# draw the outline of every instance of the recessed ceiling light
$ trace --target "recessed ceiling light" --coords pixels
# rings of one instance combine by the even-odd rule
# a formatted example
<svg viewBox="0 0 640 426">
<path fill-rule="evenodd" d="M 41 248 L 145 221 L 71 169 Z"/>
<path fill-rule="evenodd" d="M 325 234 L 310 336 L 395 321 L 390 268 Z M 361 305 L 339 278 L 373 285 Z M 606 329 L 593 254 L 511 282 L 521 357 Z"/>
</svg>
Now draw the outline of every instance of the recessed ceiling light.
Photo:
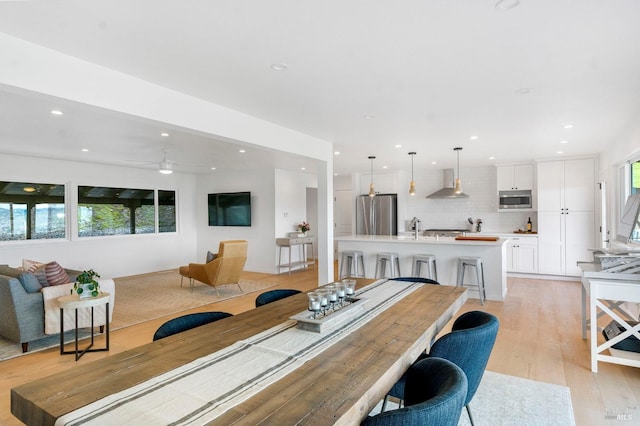
<svg viewBox="0 0 640 426">
<path fill-rule="evenodd" d="M 382 167 L 383 169 L 387 169 L 389 167 L 387 165 L 383 165 Z"/>
<path fill-rule="evenodd" d="M 400 148 L 403 146 L 401 144 L 397 144 L 396 143 L 395 148 Z"/>
<path fill-rule="evenodd" d="M 211 170 L 216 170 L 216 167 L 211 167 Z"/>
<path fill-rule="evenodd" d="M 339 151 L 335 151 L 334 154 L 335 155 L 340 155 L 340 152 Z"/>
<path fill-rule="evenodd" d="M 436 165 L 438 163 L 436 161 L 432 161 L 431 163 L 432 165 Z"/>
<path fill-rule="evenodd" d="M 374 119 L 375 117 L 376 116 L 372 115 L 366 114 L 368 115 L 364 115 L 364 118 L 368 120 Z"/>
<path fill-rule="evenodd" d="M 521 88 L 516 90 L 516 93 L 521 95 L 530 94 L 532 90 L 533 89 L 529 88 L 524 87 L 526 88 Z"/>
<path fill-rule="evenodd" d="M 557 154 L 562 154 L 565 152 L 563 151 L 557 151 Z"/>
<path fill-rule="evenodd" d="M 247 151 L 243 149 L 240 149 L 239 151 L 240 153 L 244 153 Z"/>
<path fill-rule="evenodd" d="M 62 111 L 58 110 L 51 110 L 50 112 L 52 115 L 56 115 L 60 116 L 64 114 Z"/>
<path fill-rule="evenodd" d="M 83 152 L 87 152 L 90 150 L 86 148 L 82 148 L 81 151 Z"/>
<path fill-rule="evenodd" d="M 493 160 L 496 158 L 494 156 L 490 156 L 489 159 L 489 160 Z"/>
<path fill-rule="evenodd" d="M 478 138 L 478 136 L 474 135 L 469 138 L 471 140 L 477 140 Z"/>
<path fill-rule="evenodd" d="M 566 144 L 569 142 L 566 140 L 561 140 L 560 143 L 562 144 Z"/>
<path fill-rule="evenodd" d="M 284 63 L 275 63 L 271 65 L 271 69 L 275 71 L 284 71 L 288 69 L 288 65 Z"/>
<path fill-rule="evenodd" d="M 573 128 L 573 125 L 571 124 L 566 124 L 562 127 L 565 129 L 569 129 Z"/>
<path fill-rule="evenodd" d="M 334 173 L 334 176 L 339 176 L 339 173 Z"/>
<path fill-rule="evenodd" d="M 304 170 L 302 171 L 306 170 L 306 167 L 301 167 L 301 170 Z"/>
<path fill-rule="evenodd" d="M 168 137 L 169 135 L 168 133 L 164 132 L 160 134 L 162 138 L 163 137 Z"/>
<path fill-rule="evenodd" d="M 519 0 L 500 0 L 495 4 L 495 8 L 499 10 L 508 10 L 513 8 L 519 5 Z"/>
<path fill-rule="evenodd" d="M 23 187 L 23 191 L 29 193 L 35 192 L 36 190 L 36 188 L 32 187 Z"/>
</svg>

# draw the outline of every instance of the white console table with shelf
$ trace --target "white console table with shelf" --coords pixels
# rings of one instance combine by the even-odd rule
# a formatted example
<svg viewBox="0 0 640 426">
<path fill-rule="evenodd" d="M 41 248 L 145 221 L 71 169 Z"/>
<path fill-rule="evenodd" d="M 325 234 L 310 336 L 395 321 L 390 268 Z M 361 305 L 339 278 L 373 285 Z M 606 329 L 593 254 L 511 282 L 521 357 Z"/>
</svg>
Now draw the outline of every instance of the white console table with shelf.
<svg viewBox="0 0 640 426">
<path fill-rule="evenodd" d="M 277 266 L 279 274 L 283 268 L 287 268 L 290 275 L 292 269 L 299 268 L 304 268 L 315 265 L 315 261 L 313 258 L 313 244 L 314 238 L 309 236 L 304 237 L 292 237 L 276 238 L 276 244 L 278 247 L 278 262 Z M 298 247 L 300 256 L 298 260 L 292 260 L 292 251 L 294 247 Z M 282 249 L 288 249 L 288 263 L 282 263 Z M 307 248 L 310 245 L 311 258 L 309 258 Z"/>
<path fill-rule="evenodd" d="M 598 361 L 637 367 L 640 367 L 640 355 L 635 353 L 625 353 L 625 351 L 610 350 L 613 345 L 626 338 L 632 336 L 640 339 L 640 323 L 635 324 L 636 318 L 632 318 L 620 305 L 627 302 L 640 303 L 640 278 L 638 274 L 630 273 L 609 273 L 600 269 L 598 265 L 590 262 L 578 262 L 582 272 L 582 288 L 581 292 L 582 316 L 582 338 L 587 339 L 587 330 L 590 330 L 591 372 L 598 372 Z M 624 332 L 613 339 L 598 345 L 598 339 L 600 330 L 596 320 L 602 316 L 609 317 L 625 328 Z"/>
</svg>

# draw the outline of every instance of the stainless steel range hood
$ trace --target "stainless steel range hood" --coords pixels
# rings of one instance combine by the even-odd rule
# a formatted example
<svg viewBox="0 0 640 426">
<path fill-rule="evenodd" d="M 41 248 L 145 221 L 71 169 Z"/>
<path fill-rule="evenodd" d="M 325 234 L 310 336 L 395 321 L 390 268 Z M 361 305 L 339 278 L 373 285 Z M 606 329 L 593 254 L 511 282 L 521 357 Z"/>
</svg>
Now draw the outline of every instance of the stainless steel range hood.
<svg viewBox="0 0 640 426">
<path fill-rule="evenodd" d="M 445 198 L 449 199 L 462 198 L 470 198 L 467 194 L 463 193 L 460 186 L 459 169 L 459 153 L 462 149 L 460 146 L 453 149 L 457 154 L 458 174 L 458 178 L 454 178 L 454 169 L 447 169 L 443 170 L 443 188 L 425 197 L 427 198 L 436 199 L 441 199 Z"/>
<path fill-rule="evenodd" d="M 454 179 L 454 169 L 444 169 L 443 172 L 443 188 L 425 197 L 430 199 L 457 198 L 469 198 L 469 196 L 461 191 L 460 186 L 459 179 Z M 454 186 L 454 180 L 456 184 Z"/>
</svg>

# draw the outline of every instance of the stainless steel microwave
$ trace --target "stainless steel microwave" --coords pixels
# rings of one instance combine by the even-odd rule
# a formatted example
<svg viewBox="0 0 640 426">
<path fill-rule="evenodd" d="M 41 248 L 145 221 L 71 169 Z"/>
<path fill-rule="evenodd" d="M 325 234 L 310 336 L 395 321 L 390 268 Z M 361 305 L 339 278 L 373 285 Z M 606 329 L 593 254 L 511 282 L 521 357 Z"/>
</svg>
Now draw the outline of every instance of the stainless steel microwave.
<svg viewBox="0 0 640 426">
<path fill-rule="evenodd" d="M 511 191 L 499 191 L 499 210 L 522 209 L 532 209 L 532 190 L 513 190 Z"/>
</svg>

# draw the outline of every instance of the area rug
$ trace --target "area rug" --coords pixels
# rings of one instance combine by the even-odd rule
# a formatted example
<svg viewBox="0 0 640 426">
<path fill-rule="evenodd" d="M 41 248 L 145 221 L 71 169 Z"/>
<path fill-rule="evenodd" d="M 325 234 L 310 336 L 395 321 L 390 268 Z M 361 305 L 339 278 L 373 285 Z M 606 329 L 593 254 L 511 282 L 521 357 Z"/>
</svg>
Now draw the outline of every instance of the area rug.
<svg viewBox="0 0 640 426">
<path fill-rule="evenodd" d="M 222 285 L 215 288 L 208 285 L 196 282 L 192 290 L 186 278 L 181 288 L 181 277 L 175 269 L 151 274 L 115 279 L 116 287 L 116 295 L 112 325 L 112 329 L 116 329 L 147 321 L 209 304 L 260 291 L 277 285 L 277 282 L 240 280 L 239 285 L 233 284 Z"/>
<path fill-rule="evenodd" d="M 486 371 L 475 395 L 470 404 L 475 426 L 575 426 L 575 421 L 571 400 L 571 396 L 569 387 L 540 382 L 502 374 Z M 458 426 L 467 426 L 471 424 L 464 408 Z M 386 410 L 397 408 L 390 400 Z M 379 412 L 381 407 L 381 403 L 372 411 L 372 415 Z"/>
<path fill-rule="evenodd" d="M 276 286 L 277 282 L 263 281 L 240 280 L 239 284 L 243 291 L 235 284 L 217 286 L 219 296 L 215 288 L 201 283 L 196 283 L 192 290 L 189 286 L 188 280 L 184 279 L 184 287 L 180 287 L 181 277 L 175 269 L 156 273 L 114 279 L 116 286 L 116 295 L 113 318 L 111 324 L 111 330 L 115 330 L 213 303 L 260 291 Z M 23 355 L 20 345 L 0 337 L 0 361 Z M 59 335 L 55 334 L 29 343 L 29 350 L 27 354 L 58 346 L 60 341 Z M 73 330 L 65 333 L 65 342 L 72 342 L 74 338 Z M 80 337 L 85 338 L 89 336 L 88 331 L 80 330 Z"/>
</svg>

